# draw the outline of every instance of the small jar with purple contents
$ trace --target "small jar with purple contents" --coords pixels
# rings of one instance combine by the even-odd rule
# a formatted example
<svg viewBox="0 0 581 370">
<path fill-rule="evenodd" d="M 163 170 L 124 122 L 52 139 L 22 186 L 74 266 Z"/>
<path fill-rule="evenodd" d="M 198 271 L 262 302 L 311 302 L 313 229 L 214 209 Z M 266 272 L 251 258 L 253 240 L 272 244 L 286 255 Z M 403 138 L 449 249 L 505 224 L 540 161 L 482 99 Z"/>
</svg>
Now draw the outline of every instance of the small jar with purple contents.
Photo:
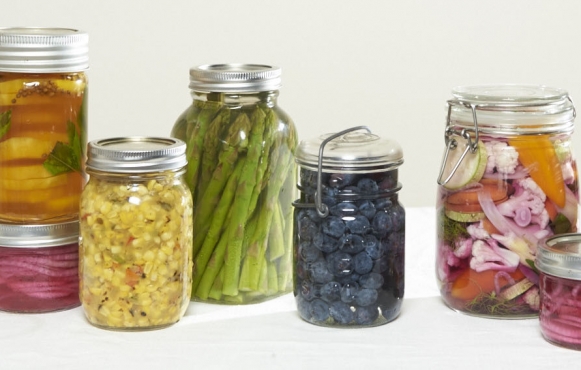
<svg viewBox="0 0 581 370">
<path fill-rule="evenodd" d="M 382 325 L 396 318 L 399 314 L 404 291 L 405 212 L 397 197 L 402 185 L 398 182 L 398 168 L 403 162 L 402 150 L 396 142 L 372 134 L 367 127 L 362 126 L 300 142 L 295 159 L 299 167 L 299 183 L 300 198 L 294 202 L 294 293 L 300 318 L 315 325 L 334 327 L 365 327 Z"/>
<path fill-rule="evenodd" d="M 581 350 L 581 234 L 571 233 L 549 237 L 539 242 L 535 264 L 540 274 L 539 286 L 540 290 L 540 324 L 542 335 L 547 341 L 560 346 L 572 349 Z"/>
<path fill-rule="evenodd" d="M 41 313 L 68 309 L 79 306 L 78 249 L 79 225 L 78 221 L 70 221 L 63 223 L 36 225 L 0 224 L 0 310 L 21 313 Z"/>
</svg>

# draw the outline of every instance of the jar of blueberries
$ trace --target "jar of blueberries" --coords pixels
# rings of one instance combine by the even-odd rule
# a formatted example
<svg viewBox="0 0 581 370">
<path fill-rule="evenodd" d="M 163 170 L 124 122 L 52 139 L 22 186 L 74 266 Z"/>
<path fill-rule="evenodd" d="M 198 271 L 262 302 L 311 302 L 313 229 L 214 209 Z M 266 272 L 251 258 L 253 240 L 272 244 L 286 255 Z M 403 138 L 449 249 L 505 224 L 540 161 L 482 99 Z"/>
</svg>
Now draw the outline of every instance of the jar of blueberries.
<svg viewBox="0 0 581 370">
<path fill-rule="evenodd" d="M 377 136 L 363 125 L 301 142 L 297 150 L 296 159 L 299 169 L 298 188 L 301 196 L 294 204 L 294 293 L 300 318 L 315 325 L 331 327 L 365 327 L 382 325 L 395 319 L 399 314 L 404 292 L 405 218 L 405 210 L 398 200 L 398 195 L 401 185 L 398 181 L 398 169 L 403 162 L 403 152 L 397 142 Z"/>
</svg>

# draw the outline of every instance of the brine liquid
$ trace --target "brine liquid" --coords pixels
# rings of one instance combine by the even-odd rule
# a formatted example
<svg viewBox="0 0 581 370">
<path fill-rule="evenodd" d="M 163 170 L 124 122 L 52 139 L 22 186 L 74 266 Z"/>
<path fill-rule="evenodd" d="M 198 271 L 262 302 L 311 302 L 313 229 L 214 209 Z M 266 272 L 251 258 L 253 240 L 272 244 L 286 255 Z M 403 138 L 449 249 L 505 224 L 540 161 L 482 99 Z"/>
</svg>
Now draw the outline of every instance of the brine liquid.
<svg viewBox="0 0 581 370">
<path fill-rule="evenodd" d="M 77 217 L 80 193 L 85 182 L 85 177 L 82 172 L 83 156 L 86 140 L 86 104 L 83 104 L 87 82 L 83 73 L 65 74 L 46 74 L 38 75 L 11 73 L 0 73 L 0 222 L 40 222 L 72 219 Z"/>
</svg>

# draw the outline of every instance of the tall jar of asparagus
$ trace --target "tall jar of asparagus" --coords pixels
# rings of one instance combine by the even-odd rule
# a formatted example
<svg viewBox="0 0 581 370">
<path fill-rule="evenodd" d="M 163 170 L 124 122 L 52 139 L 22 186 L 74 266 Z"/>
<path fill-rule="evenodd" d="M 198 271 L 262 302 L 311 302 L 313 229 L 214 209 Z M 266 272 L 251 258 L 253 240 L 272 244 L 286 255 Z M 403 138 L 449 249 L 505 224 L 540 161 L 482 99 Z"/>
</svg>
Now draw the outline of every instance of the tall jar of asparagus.
<svg viewBox="0 0 581 370">
<path fill-rule="evenodd" d="M 190 86 L 193 102 L 178 118 L 170 135 L 186 141 L 188 164 L 185 178 L 191 190 L 194 202 L 193 256 L 194 260 L 192 300 L 226 304 L 244 304 L 261 302 L 290 292 L 292 288 L 292 203 L 294 199 L 295 170 L 293 164 L 298 135 L 292 120 L 278 105 L 277 101 L 281 84 L 281 69 L 273 66 L 249 64 L 213 64 L 190 68 Z"/>
</svg>

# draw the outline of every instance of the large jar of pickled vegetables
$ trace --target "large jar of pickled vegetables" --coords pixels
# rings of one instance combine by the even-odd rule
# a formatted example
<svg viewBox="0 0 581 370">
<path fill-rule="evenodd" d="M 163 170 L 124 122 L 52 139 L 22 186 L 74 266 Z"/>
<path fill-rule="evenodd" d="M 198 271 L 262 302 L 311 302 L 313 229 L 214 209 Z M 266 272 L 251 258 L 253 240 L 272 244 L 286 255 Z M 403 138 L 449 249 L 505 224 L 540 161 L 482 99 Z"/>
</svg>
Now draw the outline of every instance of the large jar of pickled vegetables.
<svg viewBox="0 0 581 370">
<path fill-rule="evenodd" d="M 122 330 L 139 330 L 165 327 L 178 321 L 187 309 L 190 299 L 192 268 L 192 206 L 191 195 L 183 178 L 186 162 L 184 142 L 172 138 L 131 137 L 106 139 L 89 143 L 87 169 L 90 179 L 82 193 L 80 208 L 80 249 L 79 253 L 80 299 L 88 321 L 98 327 Z"/>
<path fill-rule="evenodd" d="M 79 306 L 78 250 L 79 228 L 79 222 L 75 220 L 61 223 L 40 225 L 0 224 L 0 310 L 21 313 L 38 313 L 62 310 Z"/>
<path fill-rule="evenodd" d="M 338 133 L 300 142 L 295 158 L 300 168 L 298 185 L 300 197 L 294 204 L 294 293 L 300 317 L 304 320 L 317 325 L 339 327 L 364 327 L 381 325 L 393 320 L 399 315 L 404 293 L 405 227 L 405 212 L 397 197 L 402 185 L 398 181 L 398 168 L 403 162 L 403 152 L 396 142 L 364 131 L 367 127 L 356 127 Z"/>
<path fill-rule="evenodd" d="M 33 223 L 51 223 L 76 219 L 78 215 L 78 207 L 81 190 L 86 181 L 83 168 L 87 133 L 87 77 L 85 73 L 88 67 L 88 34 L 77 30 L 54 28 L 0 28 L 0 222 Z"/>
<path fill-rule="evenodd" d="M 194 271 L 191 298 L 202 301 L 231 304 L 243 304 L 263 301 L 290 292 L 292 288 L 292 206 L 295 177 L 293 158 L 297 140 L 297 135 L 292 120 L 277 104 L 281 79 L 281 69 L 273 66 L 240 64 L 201 65 L 190 70 L 190 86 L 193 102 L 177 120 L 170 135 L 187 142 L 188 163 L 186 178 L 194 199 Z"/>
<path fill-rule="evenodd" d="M 542 86 L 511 85 L 459 87 L 452 91 L 454 98 L 448 101 L 445 135 L 446 148 L 438 180 L 437 217 L 437 253 L 436 262 L 437 278 L 444 302 L 456 311 L 478 316 L 504 318 L 521 318 L 539 315 L 539 277 L 534 265 L 539 240 L 552 235 L 576 231 L 578 206 L 578 179 L 575 159 L 571 149 L 571 137 L 574 127 L 575 109 L 567 92 L 561 89 Z"/>
</svg>

